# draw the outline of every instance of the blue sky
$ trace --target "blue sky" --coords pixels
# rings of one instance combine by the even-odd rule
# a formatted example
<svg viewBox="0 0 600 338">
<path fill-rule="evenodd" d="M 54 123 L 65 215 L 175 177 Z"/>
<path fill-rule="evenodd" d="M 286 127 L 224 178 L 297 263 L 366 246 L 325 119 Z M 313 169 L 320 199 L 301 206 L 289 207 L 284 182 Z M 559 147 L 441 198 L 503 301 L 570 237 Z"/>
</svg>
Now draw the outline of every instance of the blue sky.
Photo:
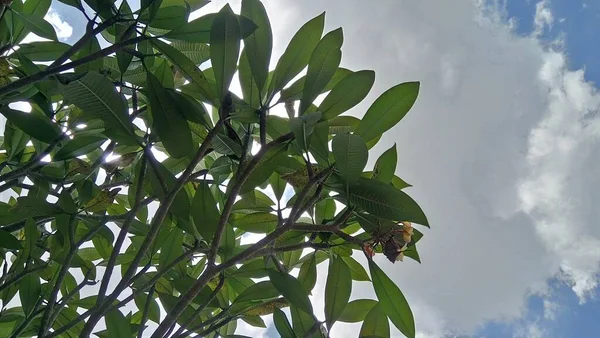
<svg viewBox="0 0 600 338">
<path fill-rule="evenodd" d="M 264 0 L 275 31 L 274 58 L 281 53 L 294 32 L 309 19 L 327 10 L 326 30 L 344 27 L 343 66 L 353 69 L 374 69 L 377 74 L 373 93 L 350 113 L 361 116 L 378 94 L 399 82 L 420 80 L 422 89 L 416 105 L 398 127 L 384 135 L 372 158 L 395 142 L 400 153 L 397 174 L 415 186 L 409 191 L 427 212 L 432 228 L 426 231 L 419 250 L 424 264 L 380 262 L 382 267 L 400 286 L 413 307 L 420 338 L 463 337 L 511 338 L 600 337 L 600 296 L 597 285 L 600 263 L 599 196 L 600 188 L 600 93 L 600 47 L 597 37 L 600 32 L 600 4 L 599 0 L 487 0 L 489 7 L 479 1 L 399 0 L 349 0 Z M 55 8 L 62 20 L 53 20 L 55 25 L 67 23 L 73 27 L 73 35 L 67 41 L 72 42 L 81 34 L 82 22 L 77 12 L 58 3 Z M 335 325 L 332 338 L 356 336 L 357 326 Z M 204 9 L 215 12 L 227 1 L 237 10 L 241 0 L 215 0 Z M 373 298 L 372 289 L 355 287 L 352 298 Z M 315 309 L 321 308 L 322 287 L 314 292 Z M 240 333 L 260 337 L 262 333 L 243 327 Z"/>
<path fill-rule="evenodd" d="M 530 327 L 544 331 L 544 337 L 562 338 L 579 337 L 598 337 L 600 333 L 600 291 L 597 287 L 582 304 L 579 299 L 565 282 L 555 277 L 550 283 L 552 291 L 550 299 L 556 306 L 554 315 L 549 318 L 544 317 L 544 298 L 539 296 L 532 296 L 528 298 L 524 317 L 512 323 L 501 322 L 489 322 L 476 334 L 489 338 L 502 338 L 517 335 L 528 337 L 536 334 L 526 331 Z M 600 32 L 600 2 L 591 0 L 553 0 L 544 4 L 552 14 L 553 22 L 543 30 L 540 39 L 546 43 L 551 44 L 561 40 L 564 52 L 568 57 L 568 64 L 571 69 L 585 69 L 585 79 L 600 84 L 600 43 L 597 43 Z M 534 18 L 536 14 L 536 6 L 539 2 L 528 0 L 508 0 L 506 6 L 508 18 L 516 20 L 516 32 L 521 35 L 531 35 L 535 30 Z"/>
</svg>

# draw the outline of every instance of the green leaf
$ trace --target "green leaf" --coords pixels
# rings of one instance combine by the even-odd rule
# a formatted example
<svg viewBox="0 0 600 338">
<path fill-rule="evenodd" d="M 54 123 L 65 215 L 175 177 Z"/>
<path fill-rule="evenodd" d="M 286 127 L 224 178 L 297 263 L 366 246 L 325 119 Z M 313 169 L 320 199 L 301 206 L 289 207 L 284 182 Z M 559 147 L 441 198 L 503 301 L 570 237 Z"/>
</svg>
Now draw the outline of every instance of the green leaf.
<svg viewBox="0 0 600 338">
<path fill-rule="evenodd" d="M 308 297 L 308 295 L 305 291 L 301 283 L 296 279 L 288 274 L 284 274 L 273 270 L 269 270 L 269 278 L 275 287 L 283 296 L 287 300 L 292 304 L 308 314 L 312 314 L 312 306 Z"/>
<path fill-rule="evenodd" d="M 141 22 L 148 22 L 151 17 L 151 21 L 150 26 L 156 28 L 162 29 L 169 30 L 177 29 L 185 25 L 188 21 L 189 12 L 186 6 L 161 6 L 158 10 L 154 16 L 150 15 L 141 15 Z M 143 12 L 145 14 L 148 12 Z"/>
<path fill-rule="evenodd" d="M 8 232 L 4 230 L 0 229 L 0 247 L 3 248 L 13 250 L 18 250 L 22 248 L 20 241 L 9 232 Z"/>
<path fill-rule="evenodd" d="M 106 77 L 94 71 L 90 71 L 84 76 L 71 82 L 67 85 L 62 87 L 62 93 L 66 100 L 83 110 L 85 114 L 91 118 L 97 118 L 104 121 L 106 132 L 110 136 L 124 137 L 131 141 L 134 137 L 133 126 L 127 113 L 127 105 L 123 96 L 115 91 L 115 86 Z"/>
<path fill-rule="evenodd" d="M 309 337 L 313 338 L 318 337 L 322 337 L 319 333 L 312 335 L 306 335 L 312 329 L 314 325 L 318 325 L 312 315 L 300 310 L 298 307 L 291 305 L 290 308 L 294 333 L 295 333 L 297 337 Z"/>
<path fill-rule="evenodd" d="M 248 105 L 254 109 L 251 109 L 250 114 L 251 118 L 257 119 L 258 115 L 254 110 L 261 107 L 261 99 L 259 89 L 253 75 L 248 59 L 247 52 L 246 48 L 242 50 L 239 62 L 238 71 L 238 75 L 241 87 L 244 100 Z"/>
<path fill-rule="evenodd" d="M 327 326 L 329 330 L 342 314 L 350 298 L 352 287 L 352 282 L 350 270 L 342 258 L 336 256 L 331 262 L 327 276 L 327 279 L 325 287 L 325 315 Z"/>
<path fill-rule="evenodd" d="M 145 309 L 148 299 L 150 302 L 148 314 L 148 319 L 156 323 L 160 324 L 160 310 L 159 306 L 154 297 L 148 298 L 147 294 L 142 294 L 135 297 L 134 300 L 137 307 L 142 311 Z"/>
<path fill-rule="evenodd" d="M 87 41 L 82 47 L 76 55 L 75 59 L 77 60 L 100 51 L 100 46 L 97 38 L 94 36 Z M 98 59 L 94 60 L 76 67 L 75 68 L 75 73 L 80 74 L 85 73 L 89 71 L 94 71 L 98 72 L 104 67 L 104 63 L 103 59 Z M 104 58 L 108 60 L 110 58 Z"/>
<path fill-rule="evenodd" d="M 121 312 L 117 309 L 110 311 L 106 314 L 106 324 L 108 332 L 108 337 L 121 338 L 131 338 L 131 325 L 128 319 L 125 318 Z"/>
<path fill-rule="evenodd" d="M 32 61 L 54 61 L 66 51 L 70 48 L 70 45 L 61 42 L 47 41 L 36 41 L 25 44 L 21 44 L 19 47 L 18 53 L 22 54 Z"/>
<path fill-rule="evenodd" d="M 95 150 L 99 149 L 102 144 L 106 141 L 106 137 L 99 135 L 82 135 L 68 141 L 53 157 L 53 161 L 61 161 L 87 154 Z"/>
<path fill-rule="evenodd" d="M 362 172 L 368 160 L 368 149 L 363 139 L 359 136 L 352 134 L 337 134 L 332 141 L 332 151 L 336 162 L 335 166 L 340 176 L 349 182 L 355 182 L 362 174 Z"/>
<path fill-rule="evenodd" d="M 31 113 L 27 113 L 9 108 L 6 106 L 0 108 L 0 112 L 15 126 L 32 137 L 46 143 L 51 143 L 56 140 L 61 134 L 60 129 L 47 117 L 33 112 Z"/>
<path fill-rule="evenodd" d="M 390 183 L 394 177 L 395 172 L 397 163 L 397 155 L 396 144 L 395 144 L 387 150 L 381 155 L 377 161 L 373 170 L 373 178 L 385 183 Z"/>
<path fill-rule="evenodd" d="M 316 257 L 313 253 L 312 257 L 301 264 L 298 279 L 302 284 L 307 293 L 311 293 L 316 283 L 317 276 L 316 263 Z"/>
<path fill-rule="evenodd" d="M 397 85 L 388 90 L 378 97 L 370 107 L 358 126 L 355 133 L 363 137 L 366 142 L 368 142 L 387 131 L 398 123 L 408 112 L 412 107 L 416 100 L 418 95 L 420 86 L 419 82 L 408 82 Z"/>
<path fill-rule="evenodd" d="M 329 157 L 329 126 L 327 121 L 323 121 L 315 125 L 315 129 L 313 132 L 309 149 L 311 153 L 316 160 L 319 165 L 324 166 L 330 166 Z"/>
<path fill-rule="evenodd" d="M 279 103 L 299 100 L 301 99 L 305 84 L 306 76 L 303 76 L 289 86 L 280 91 L 280 97 L 278 101 Z M 339 67 L 335 72 L 332 78 L 326 86 L 322 91 L 321 94 L 331 90 L 344 78 L 353 72 L 347 69 Z"/>
<path fill-rule="evenodd" d="M 375 300 L 367 299 L 358 299 L 348 303 L 338 320 L 338 321 L 350 323 L 360 322 L 364 321 L 367 315 L 371 310 L 374 307 L 379 303 Z"/>
<path fill-rule="evenodd" d="M 242 0 L 241 15 L 250 19 L 259 27 L 250 35 L 244 39 L 244 44 L 248 60 L 252 75 L 257 85 L 259 92 L 263 93 L 264 88 L 268 78 L 273 42 L 273 36 L 269 19 L 266 11 L 260 0 Z"/>
<path fill-rule="evenodd" d="M 417 203 L 405 193 L 398 189 L 392 186 L 376 180 L 361 177 L 354 185 L 350 186 L 349 190 L 348 201 L 351 203 L 359 206 L 371 214 L 391 220 L 400 221 L 407 221 L 417 223 L 428 227 L 429 225 L 425 215 Z"/>
<path fill-rule="evenodd" d="M 210 83 L 202 71 L 197 67 L 195 63 L 174 47 L 157 39 L 151 40 L 154 47 L 166 56 L 182 73 L 200 93 L 204 98 L 210 102 L 214 101 L 216 95 L 212 90 Z"/>
<path fill-rule="evenodd" d="M 388 319 L 385 314 L 383 310 L 381 305 L 375 305 L 369 312 L 366 316 L 360 331 L 359 337 L 380 338 L 390 338 L 390 329 Z M 413 335 L 407 337 L 414 337 L 414 332 Z"/>
<path fill-rule="evenodd" d="M 308 150 L 310 143 L 312 134 L 318 121 L 320 120 L 322 116 L 320 112 L 315 112 L 298 117 L 290 119 L 290 130 L 294 133 L 295 139 L 303 150 Z"/>
<path fill-rule="evenodd" d="M 319 109 L 323 115 L 323 119 L 328 120 L 337 116 L 352 108 L 362 101 L 368 94 L 374 84 L 375 76 L 375 72 L 368 70 L 363 70 L 352 73 L 344 78 L 339 82 L 336 85 L 320 104 Z"/>
<path fill-rule="evenodd" d="M 273 285 L 270 281 L 263 281 L 255 284 L 249 287 L 245 290 L 235 299 L 234 303 L 240 303 L 259 300 L 269 299 L 279 297 L 280 293 Z"/>
<path fill-rule="evenodd" d="M 320 41 L 324 26 L 324 13 L 323 13 L 309 21 L 301 27 L 291 40 L 283 54 L 279 60 L 273 74 L 273 79 L 270 86 L 270 93 L 274 93 L 279 91 L 291 80 L 306 67 L 315 48 Z"/>
<path fill-rule="evenodd" d="M 25 313 L 28 315 L 33 311 L 35 305 L 39 300 L 41 293 L 41 289 L 40 278 L 37 272 L 33 272 L 26 275 L 19 283 L 19 292 L 21 304 Z"/>
<path fill-rule="evenodd" d="M 353 258 L 351 257 L 341 257 L 348 266 L 351 272 L 351 277 L 353 280 L 360 281 L 370 281 L 370 279 L 366 271 L 362 265 Z"/>
<path fill-rule="evenodd" d="M 172 157 L 181 158 L 191 154 L 193 150 L 193 142 L 191 132 L 188 124 L 184 117 L 177 109 L 173 109 L 176 104 L 165 88 L 161 84 L 159 80 L 151 73 L 147 73 L 148 94 L 155 130 L 167 151 Z"/>
<path fill-rule="evenodd" d="M 210 41 L 211 27 L 218 13 L 210 13 L 193 20 L 178 28 L 166 33 L 164 37 L 171 39 L 181 40 L 200 43 L 209 43 Z M 249 18 L 239 15 L 235 15 L 238 21 L 238 26 L 239 24 L 242 39 L 247 37 L 253 33 L 257 27 Z"/>
<path fill-rule="evenodd" d="M 284 312 L 279 309 L 275 309 L 273 314 L 273 318 L 274 324 L 281 338 L 295 338 L 296 336 L 294 333 L 292 326 L 288 320 Z"/>
<path fill-rule="evenodd" d="M 210 37 L 210 50 L 211 62 L 216 80 L 218 97 L 222 100 L 229 89 L 231 81 L 235 72 L 240 48 L 240 44 L 241 34 L 238 22 L 230 6 L 227 3 L 219 12 L 212 23 Z"/>
<path fill-rule="evenodd" d="M 207 44 L 190 42 L 186 41 L 176 40 L 170 45 L 183 54 L 195 64 L 198 65 L 210 59 L 210 49 Z"/>
<path fill-rule="evenodd" d="M 41 17 L 24 13 L 13 11 L 13 12 L 18 18 L 26 29 L 40 37 L 56 41 L 57 39 L 56 33 L 52 25 L 46 21 Z"/>
<path fill-rule="evenodd" d="M 172 228 L 168 236 L 162 244 L 159 259 L 159 266 L 163 269 L 172 262 L 183 253 L 183 246 L 184 236 L 183 231 L 178 228 Z"/>
<path fill-rule="evenodd" d="M 309 107 L 330 81 L 333 77 L 341 61 L 342 54 L 340 49 L 343 42 L 343 36 L 342 29 L 339 28 L 325 35 L 315 48 L 308 63 L 308 69 L 300 103 L 299 115 L 302 115 Z"/>
<path fill-rule="evenodd" d="M 216 202 L 212 193 L 207 183 L 203 182 L 197 188 L 192 204 L 192 217 L 199 232 L 205 240 L 211 240 L 215 233 L 220 216 L 216 206 Z"/>
<path fill-rule="evenodd" d="M 278 219 L 276 215 L 270 213 L 262 212 L 245 215 L 239 219 L 235 219 L 232 223 L 233 226 L 246 232 L 257 233 L 269 233 L 273 231 L 277 225 Z"/>
<path fill-rule="evenodd" d="M 7 24 L 12 26 L 12 33 L 13 42 L 16 44 L 22 41 L 26 37 L 29 32 L 19 18 L 13 17 L 13 12 L 15 11 L 39 18 L 43 18 L 47 13 L 51 5 L 52 0 L 37 0 L 35 1 L 31 0 L 24 3 L 20 2 L 12 2 L 11 9 L 14 11 L 6 12 L 5 14 L 7 18 Z M 12 25 L 8 22 L 9 18 L 13 19 Z"/>
<path fill-rule="evenodd" d="M 400 290 L 388 276 L 373 261 L 369 261 L 369 267 L 375 291 L 382 311 L 403 334 L 410 338 L 414 338 L 416 333 L 413 315 L 408 303 Z"/>
</svg>

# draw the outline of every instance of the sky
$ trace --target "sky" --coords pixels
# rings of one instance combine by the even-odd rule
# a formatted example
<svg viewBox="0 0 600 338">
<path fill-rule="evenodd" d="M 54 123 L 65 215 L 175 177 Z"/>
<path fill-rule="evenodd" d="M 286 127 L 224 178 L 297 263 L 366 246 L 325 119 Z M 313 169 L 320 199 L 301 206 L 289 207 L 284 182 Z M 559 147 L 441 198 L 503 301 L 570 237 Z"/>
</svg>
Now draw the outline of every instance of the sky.
<svg viewBox="0 0 600 338">
<path fill-rule="evenodd" d="M 415 106 L 397 127 L 386 133 L 371 156 L 371 163 L 394 142 L 399 149 L 398 175 L 413 185 L 409 192 L 426 211 L 431 225 L 420 244 L 421 265 L 411 261 L 396 264 L 380 261 L 387 273 L 398 283 L 413 308 L 420 338 L 449 337 L 525 337 L 538 338 L 597 337 L 600 331 L 598 278 L 600 258 L 600 210 L 596 205 L 600 200 L 600 95 L 596 83 L 600 83 L 600 46 L 595 38 L 600 30 L 600 2 L 592 0 L 463 0 L 447 1 L 425 0 L 301 0 L 263 0 L 271 19 L 275 37 L 274 56 L 280 55 L 296 30 L 306 21 L 326 10 L 326 30 L 344 27 L 343 67 L 376 70 L 374 91 L 350 113 L 359 117 L 382 91 L 404 81 L 421 81 L 421 93 Z M 62 39 L 73 43 L 82 30 L 78 14 L 58 4 L 49 17 Z M 358 326 L 335 324 L 331 337 L 355 336 Z M 355 286 L 352 298 L 374 297 L 370 287 Z M 317 308 L 322 308 L 323 279 L 313 296 Z M 226 1 L 216 0 L 202 11 L 217 11 Z M 240 325 L 240 332 L 259 337 L 261 333 Z M 271 327 L 264 336 L 278 336 Z M 240 1 L 229 1 L 237 12 Z"/>
</svg>

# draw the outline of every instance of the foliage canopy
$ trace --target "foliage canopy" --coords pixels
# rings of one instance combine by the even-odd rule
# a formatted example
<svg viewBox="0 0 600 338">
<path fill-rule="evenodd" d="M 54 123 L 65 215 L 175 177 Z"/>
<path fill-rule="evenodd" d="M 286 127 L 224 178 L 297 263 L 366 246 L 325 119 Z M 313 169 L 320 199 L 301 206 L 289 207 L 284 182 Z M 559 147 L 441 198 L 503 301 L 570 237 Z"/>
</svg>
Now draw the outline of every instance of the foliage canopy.
<svg viewBox="0 0 600 338">
<path fill-rule="evenodd" d="M 390 337 L 389 321 L 407 337 L 415 337 L 414 317 L 401 291 L 372 258 L 383 253 L 391 262 L 407 257 L 420 261 L 416 246 L 422 235 L 412 224 L 429 225 L 419 205 L 402 190 L 410 186 L 395 175 L 397 156 L 395 144 L 378 158 L 372 171 L 365 171 L 371 147 L 406 115 L 418 97 L 419 83 L 401 83 L 376 98 L 362 119 L 343 114 L 365 99 L 375 81 L 374 71 L 341 69 L 342 28 L 324 34 L 324 13 L 300 27 L 274 68 L 270 69 L 273 38 L 268 16 L 260 0 L 243 0 L 239 15 L 227 5 L 217 12 L 188 21 L 189 14 L 208 3 L 204 0 L 141 0 L 138 5 L 99 0 L 58 0 L 81 11 L 88 21 L 84 35 L 72 45 L 58 41 L 53 26 L 44 19 L 53 0 L 16 0 L 11 3 L 0 1 L 0 113 L 6 117 L 0 152 L 0 191 L 11 197 L 0 203 L 0 337 L 133 337 L 234 336 L 239 319 L 256 327 L 266 327 L 261 316 L 273 314 L 274 326 L 282 337 L 327 337 L 335 322 L 362 322 L 360 337 Z M 328 262 L 324 299 L 324 319 L 316 318 L 310 296 L 317 279 L 317 265 Z M 370 282 L 378 299 L 349 300 L 355 282 Z M 352 255 L 365 254 L 369 272 Z M 238 77 L 241 95 L 232 92 L 232 81 Z M 44 39 L 22 42 L 30 32 Z"/>
</svg>

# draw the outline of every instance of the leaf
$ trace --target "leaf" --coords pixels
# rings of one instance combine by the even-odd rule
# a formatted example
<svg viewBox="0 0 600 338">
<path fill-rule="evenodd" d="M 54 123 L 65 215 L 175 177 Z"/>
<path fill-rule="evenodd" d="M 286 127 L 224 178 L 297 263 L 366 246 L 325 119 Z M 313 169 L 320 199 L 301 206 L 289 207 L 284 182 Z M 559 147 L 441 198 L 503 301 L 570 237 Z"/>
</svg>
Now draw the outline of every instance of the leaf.
<svg viewBox="0 0 600 338">
<path fill-rule="evenodd" d="M 316 263 L 317 265 L 315 253 L 311 257 L 311 258 L 302 263 L 298 276 L 298 280 L 299 280 L 306 291 L 309 295 L 314 288 L 316 283 L 317 276 Z"/>
<path fill-rule="evenodd" d="M 102 144 L 106 141 L 106 137 L 99 135 L 82 135 L 68 141 L 53 157 L 53 161 L 61 161 L 87 154 L 95 150 L 99 149 Z"/>
<path fill-rule="evenodd" d="M 280 293 L 273 285 L 270 281 L 263 281 L 255 284 L 249 287 L 240 294 L 238 296 L 233 303 L 240 303 L 259 300 L 269 299 L 279 297 Z"/>
<path fill-rule="evenodd" d="M 390 338 L 390 329 L 388 319 L 385 314 L 383 310 L 381 305 L 375 305 L 369 312 L 366 317 L 360 330 L 359 337 L 380 338 Z M 414 337 L 414 334 L 411 336 Z"/>
<path fill-rule="evenodd" d="M 193 219 L 197 229 L 205 240 L 212 240 L 218 224 L 220 216 L 216 206 L 216 202 L 212 193 L 207 183 L 203 182 L 198 186 L 192 203 L 192 207 L 191 211 Z"/>
<path fill-rule="evenodd" d="M 231 81 L 235 72 L 240 48 L 240 44 L 241 34 L 238 22 L 230 6 L 227 3 L 219 12 L 212 23 L 210 37 L 210 50 L 211 62 L 215 76 L 217 87 L 217 94 L 221 101 L 230 88 Z"/>
<path fill-rule="evenodd" d="M 320 41 L 324 26 L 324 13 L 323 13 L 309 21 L 301 27 L 291 40 L 283 54 L 279 60 L 273 74 L 273 79 L 270 86 L 270 93 L 274 93 L 279 91 L 303 69 L 307 66 L 313 51 Z"/>
<path fill-rule="evenodd" d="M 0 229 L 0 248 L 3 248 L 13 250 L 18 250 L 22 248 L 20 241 L 9 232 L 8 232 L 4 230 Z"/>
<path fill-rule="evenodd" d="M 170 45 L 179 51 L 189 59 L 195 64 L 198 65 L 210 59 L 210 50 L 207 44 L 201 43 L 197 43 L 185 41 L 177 40 Z"/>
<path fill-rule="evenodd" d="M 373 172 L 373 178 L 385 183 L 390 183 L 394 177 L 395 172 L 397 163 L 397 155 L 396 144 L 395 144 L 384 152 L 378 159 L 374 167 Z"/>
<path fill-rule="evenodd" d="M 297 337 L 307 337 L 307 336 L 312 338 L 316 337 L 320 337 L 320 335 L 316 334 L 312 336 L 306 334 L 313 328 L 314 325 L 319 325 L 315 321 L 314 317 L 311 315 L 302 311 L 297 307 L 292 305 L 290 308 L 291 315 L 294 333 L 295 333 Z"/>
<path fill-rule="evenodd" d="M 108 336 L 112 338 L 131 338 L 131 324 L 123 315 L 118 309 L 110 311 L 106 314 L 106 324 L 108 332 Z"/>
<path fill-rule="evenodd" d="M 148 96 L 150 103 L 153 120 L 153 125 L 162 143 L 165 147 L 170 156 L 177 158 L 181 158 L 190 154 L 193 150 L 193 142 L 190 129 L 187 122 L 177 109 L 173 109 L 176 105 L 172 98 L 156 77 L 151 72 L 147 73 Z"/>
<path fill-rule="evenodd" d="M 399 288 L 394 283 L 373 261 L 369 261 L 369 267 L 375 291 L 382 311 L 403 334 L 410 338 L 414 338 L 416 333 L 413 315 L 408 303 Z"/>
<path fill-rule="evenodd" d="M 296 336 L 293 331 L 293 329 L 284 312 L 279 309 L 275 309 L 273 315 L 273 319 L 275 327 L 281 338 L 295 338 Z"/>
<path fill-rule="evenodd" d="M 239 62 L 238 71 L 238 75 L 242 91 L 243 97 L 250 107 L 255 108 L 250 110 L 250 117 L 257 120 L 258 116 L 255 110 L 256 108 L 260 108 L 261 102 L 261 98 L 259 94 L 259 90 L 256 82 L 253 76 L 248 59 L 247 54 L 247 50 L 245 47 L 242 51 Z"/>
<path fill-rule="evenodd" d="M 315 126 L 322 116 L 320 112 L 313 113 L 290 119 L 290 128 L 294 134 L 295 138 L 299 145 L 303 150 L 308 150 L 310 144 L 311 136 L 315 128 Z"/>
<path fill-rule="evenodd" d="M 0 225 L 6 225 L 18 222 L 30 218 L 44 216 L 55 216 L 64 212 L 62 209 L 56 205 L 48 202 L 45 199 L 33 196 L 25 196 L 23 197 L 18 197 L 17 202 L 14 206 L 10 208 L 7 214 L 0 216 Z"/>
<path fill-rule="evenodd" d="M 21 22 L 26 29 L 40 37 L 52 40 L 57 40 L 57 36 L 55 31 L 52 25 L 41 17 L 24 13 L 20 13 L 16 11 L 12 11 L 21 21 Z"/>
<path fill-rule="evenodd" d="M 211 86 L 203 72 L 199 70 L 193 61 L 192 61 L 181 52 L 172 46 L 154 38 L 151 42 L 153 46 L 167 57 L 182 73 L 188 81 L 190 81 L 205 99 L 211 102 L 215 99 L 215 95 L 212 91 Z"/>
<path fill-rule="evenodd" d="M 336 162 L 335 166 L 340 176 L 348 182 L 355 182 L 360 177 L 365 166 L 368 160 L 368 149 L 363 139 L 359 136 L 352 134 L 337 134 L 332 141 L 332 151 Z"/>
<path fill-rule="evenodd" d="M 200 43 L 209 43 L 210 41 L 211 27 L 218 13 L 211 13 L 197 18 L 178 28 L 166 33 L 164 37 L 170 39 L 174 39 Z M 257 27 L 250 19 L 244 16 L 236 15 L 241 34 L 240 38 L 245 38 L 254 32 Z"/>
<path fill-rule="evenodd" d="M 9 108 L 5 106 L 0 108 L 0 112 L 15 126 L 32 137 L 46 143 L 51 143 L 56 140 L 61 134 L 60 130 L 48 117 L 35 113 L 27 113 Z"/>
<path fill-rule="evenodd" d="M 280 103 L 293 101 L 300 100 L 303 92 L 306 79 L 306 76 L 302 76 L 292 84 L 285 88 L 280 91 L 280 97 L 278 101 Z M 342 79 L 346 77 L 353 72 L 345 68 L 338 67 L 330 81 L 322 91 L 321 94 L 332 90 Z"/>
<path fill-rule="evenodd" d="M 330 154 L 329 149 L 329 126 L 327 121 L 323 121 L 315 125 L 315 129 L 313 132 L 309 149 L 311 153 L 316 160 L 319 165 L 324 166 L 330 166 L 329 157 Z"/>
<path fill-rule="evenodd" d="M 419 82 L 408 82 L 397 85 L 388 90 L 376 99 L 360 122 L 355 132 L 357 135 L 362 136 L 365 141 L 368 142 L 387 131 L 398 123 L 408 112 L 412 107 L 416 100 L 418 95 L 420 86 Z"/>
<path fill-rule="evenodd" d="M 324 120 L 328 120 L 337 116 L 352 108 L 362 101 L 368 94 L 374 84 L 375 76 L 375 72 L 368 70 L 363 70 L 352 73 L 345 77 L 339 82 L 336 85 L 320 104 L 318 110 L 322 112 Z"/>
<path fill-rule="evenodd" d="M 353 323 L 360 322 L 364 321 L 367 315 L 371 310 L 374 307 L 379 303 L 375 300 L 367 299 L 358 299 L 348 303 L 338 320 L 342 322 Z"/>
<path fill-rule="evenodd" d="M 273 36 L 269 19 L 266 11 L 260 0 L 242 0 L 241 15 L 248 18 L 257 25 L 257 29 L 250 35 L 244 39 L 244 43 L 245 49 L 252 75 L 257 85 L 259 92 L 262 93 L 268 78 L 273 42 Z"/>
<path fill-rule="evenodd" d="M 278 219 L 277 215 L 269 213 L 263 212 L 259 212 L 246 215 L 240 218 L 233 221 L 232 224 L 233 226 L 246 232 L 257 233 L 269 233 L 273 231 L 277 225 Z"/>
<path fill-rule="evenodd" d="M 109 80 L 100 74 L 94 71 L 90 71 L 84 76 L 71 82 L 67 85 L 62 87 L 62 93 L 66 100 L 83 110 L 85 114 L 91 118 L 96 118 L 104 121 L 106 132 L 112 135 L 117 135 L 120 137 L 125 137 L 130 140 L 134 139 L 133 125 L 129 119 L 127 112 L 127 105 L 122 95 L 116 92 L 115 87 Z"/>
<path fill-rule="evenodd" d="M 147 301 L 150 301 L 149 309 L 148 314 L 148 319 L 156 323 L 160 324 L 160 310 L 159 306 L 154 297 L 149 297 L 145 294 L 142 294 L 135 297 L 134 300 L 137 307 L 142 311 L 145 309 Z"/>
<path fill-rule="evenodd" d="M 425 215 L 417 203 L 405 193 L 394 187 L 376 180 L 361 177 L 354 185 L 350 186 L 349 190 L 348 201 L 359 206 L 371 214 L 391 220 L 400 221 L 407 221 L 417 223 L 429 227 L 427 219 Z"/>
<path fill-rule="evenodd" d="M 94 36 L 84 43 L 82 47 L 76 55 L 75 59 L 77 60 L 100 51 L 100 46 L 97 38 Z M 91 61 L 82 65 L 75 67 L 75 73 L 80 74 L 85 73 L 89 71 L 100 71 L 104 67 L 104 63 L 103 59 L 96 59 L 98 60 Z M 109 58 L 105 58 L 105 60 L 109 60 Z"/>
<path fill-rule="evenodd" d="M 341 257 L 348 266 L 351 272 L 351 277 L 353 280 L 360 281 L 370 281 L 370 279 L 366 271 L 362 265 L 353 258 L 351 257 Z"/>
<path fill-rule="evenodd" d="M 19 283 L 19 292 L 21 304 L 25 313 L 28 315 L 32 312 L 37 302 L 40 301 L 39 298 L 41 294 L 41 289 L 40 278 L 37 272 L 33 272 L 26 275 Z"/>
<path fill-rule="evenodd" d="M 285 299 L 289 301 L 292 304 L 308 314 L 312 314 L 312 306 L 308 297 L 301 283 L 296 279 L 288 274 L 284 274 L 273 270 L 269 270 L 269 278 L 277 290 L 279 290 Z"/>
<path fill-rule="evenodd" d="M 340 49 L 343 42 L 343 36 L 342 29 L 339 28 L 325 35 L 315 48 L 310 58 L 308 65 L 308 69 L 300 103 L 299 115 L 303 114 L 331 80 L 340 64 L 342 54 Z"/>
<path fill-rule="evenodd" d="M 18 53 L 22 54 L 32 61 L 54 61 L 66 51 L 70 48 L 70 45 L 61 42 L 49 41 L 36 41 L 25 44 L 21 44 L 19 47 Z"/>
<path fill-rule="evenodd" d="M 161 6 L 158 10 L 154 16 L 150 15 L 142 15 L 140 22 L 147 22 L 149 18 L 152 18 L 150 25 L 152 27 L 168 30 L 176 29 L 184 25 L 188 22 L 189 11 L 183 4 L 178 6 Z"/>
<path fill-rule="evenodd" d="M 159 266 L 163 269 L 172 262 L 183 253 L 183 248 L 184 236 L 183 231 L 178 228 L 172 228 L 168 236 L 162 244 L 159 259 Z"/>
<path fill-rule="evenodd" d="M 350 298 L 352 287 L 352 282 L 350 270 L 342 258 L 336 257 L 331 262 L 327 276 L 327 279 L 325 287 L 325 316 L 328 329 L 330 329 L 340 316 L 344 310 Z"/>
</svg>

